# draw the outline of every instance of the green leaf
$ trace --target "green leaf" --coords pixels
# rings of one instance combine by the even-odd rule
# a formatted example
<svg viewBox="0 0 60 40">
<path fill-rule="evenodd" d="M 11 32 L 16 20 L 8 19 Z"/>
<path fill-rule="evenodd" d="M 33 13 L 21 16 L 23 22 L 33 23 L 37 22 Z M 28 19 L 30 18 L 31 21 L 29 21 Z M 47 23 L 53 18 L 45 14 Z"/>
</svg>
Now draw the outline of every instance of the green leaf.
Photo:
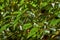
<svg viewBox="0 0 60 40">
<path fill-rule="evenodd" d="M 40 39 L 42 39 L 43 34 L 43 30 L 41 30 L 39 34 Z"/>
<path fill-rule="evenodd" d="M 11 16 L 7 16 L 3 19 L 11 18 Z"/>
<path fill-rule="evenodd" d="M 2 32 L 2 31 L 7 29 L 7 26 L 8 28 L 10 24 L 6 24 L 0 28 L 0 32 Z"/>
<path fill-rule="evenodd" d="M 24 4 L 24 0 L 21 0 L 20 3 L 20 5 L 23 5 Z"/>
<path fill-rule="evenodd" d="M 15 28 L 17 24 L 18 20 L 19 22 L 20 16 L 22 13 L 20 12 L 18 12 L 18 14 L 14 22 L 13 21 L 14 25 L 14 31 L 15 29 Z"/>
<path fill-rule="evenodd" d="M 23 25 L 23 29 L 26 29 L 24 30 L 31 28 L 32 26 L 32 24 L 30 23 L 25 24 Z"/>
<path fill-rule="evenodd" d="M 56 24 L 60 22 L 60 19 L 53 19 L 52 21 L 51 19 L 50 25 L 54 25 L 52 26 L 58 25 Z"/>
<path fill-rule="evenodd" d="M 0 7 L 1 11 L 3 8 L 1 5 Z"/>
<path fill-rule="evenodd" d="M 36 32 L 38 31 L 38 28 L 37 27 L 32 28 L 31 31 L 29 33 L 27 38 L 31 37 L 31 36 L 34 36 L 34 37 L 36 36 L 35 34 L 36 34 Z M 35 35 L 35 36 L 34 35 Z"/>
<path fill-rule="evenodd" d="M 41 3 L 43 2 L 40 3 L 40 8 L 42 8 L 48 5 L 48 3 L 46 2 Z"/>
<path fill-rule="evenodd" d="M 1 6 L 0 4 L 0 8 L 1 10 L 5 7 L 3 3 Z"/>
<path fill-rule="evenodd" d="M 13 14 L 17 15 L 19 12 L 18 10 L 18 12 L 16 11 L 11 14 Z"/>
<path fill-rule="evenodd" d="M 15 12 L 19 14 L 17 16 L 13 23 L 14 27 L 13 25 L 15 31 L 15 28 L 21 16 L 27 9 L 26 7 L 26 9 L 21 12 L 22 11 Z"/>
<path fill-rule="evenodd" d="M 30 4 L 34 7 L 38 6 L 35 4 L 36 3 L 31 2 Z"/>
<path fill-rule="evenodd" d="M 37 36 L 37 34 L 35 34 L 32 36 L 33 38 Z"/>
</svg>

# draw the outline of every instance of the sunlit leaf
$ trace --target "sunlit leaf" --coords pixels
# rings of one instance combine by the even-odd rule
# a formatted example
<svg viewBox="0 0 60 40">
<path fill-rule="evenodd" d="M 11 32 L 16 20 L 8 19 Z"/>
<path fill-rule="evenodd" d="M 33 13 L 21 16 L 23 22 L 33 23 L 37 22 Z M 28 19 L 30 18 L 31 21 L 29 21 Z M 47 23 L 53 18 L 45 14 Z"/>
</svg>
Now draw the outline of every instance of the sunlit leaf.
<svg viewBox="0 0 60 40">
<path fill-rule="evenodd" d="M 38 30 L 38 28 L 36 26 L 34 29 L 33 27 L 29 33 L 27 38 L 28 38 L 34 35 L 37 36 L 35 35 Z"/>
<path fill-rule="evenodd" d="M 26 29 L 24 30 L 31 28 L 32 26 L 32 24 L 30 23 L 25 24 L 23 25 L 23 29 Z"/>
<path fill-rule="evenodd" d="M 46 2 L 41 3 L 43 2 L 40 3 L 40 8 L 42 8 L 48 5 L 48 3 Z"/>
<path fill-rule="evenodd" d="M 54 25 L 52 26 L 58 25 L 56 24 L 60 22 L 60 19 L 53 19 L 52 21 L 51 19 L 50 25 Z"/>
<path fill-rule="evenodd" d="M 9 28 L 10 24 L 6 24 L 0 28 L 0 32 L 1 32 L 7 29 L 8 26 Z"/>
</svg>

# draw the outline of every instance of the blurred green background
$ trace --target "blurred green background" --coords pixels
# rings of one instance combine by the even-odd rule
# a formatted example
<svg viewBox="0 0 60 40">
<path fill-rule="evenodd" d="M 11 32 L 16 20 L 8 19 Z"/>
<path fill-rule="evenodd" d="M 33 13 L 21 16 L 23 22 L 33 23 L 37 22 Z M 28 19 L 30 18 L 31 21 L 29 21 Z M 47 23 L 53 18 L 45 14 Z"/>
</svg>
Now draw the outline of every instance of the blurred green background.
<svg viewBox="0 0 60 40">
<path fill-rule="evenodd" d="M 60 40 L 60 0 L 0 0 L 0 40 Z"/>
</svg>

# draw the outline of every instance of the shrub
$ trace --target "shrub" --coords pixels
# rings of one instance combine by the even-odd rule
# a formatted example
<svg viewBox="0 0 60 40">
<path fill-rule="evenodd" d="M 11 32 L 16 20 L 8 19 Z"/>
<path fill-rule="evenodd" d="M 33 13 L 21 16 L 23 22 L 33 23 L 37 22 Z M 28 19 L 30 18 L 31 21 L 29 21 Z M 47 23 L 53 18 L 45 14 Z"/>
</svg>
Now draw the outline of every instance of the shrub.
<svg viewBox="0 0 60 40">
<path fill-rule="evenodd" d="M 59 35 L 60 31 L 60 26 L 59 28 L 60 24 L 60 1 L 58 0 L 59 1 L 55 0 L 0 0 L 0 40 L 60 40 L 60 35 L 59 37 L 60 33 Z"/>
</svg>

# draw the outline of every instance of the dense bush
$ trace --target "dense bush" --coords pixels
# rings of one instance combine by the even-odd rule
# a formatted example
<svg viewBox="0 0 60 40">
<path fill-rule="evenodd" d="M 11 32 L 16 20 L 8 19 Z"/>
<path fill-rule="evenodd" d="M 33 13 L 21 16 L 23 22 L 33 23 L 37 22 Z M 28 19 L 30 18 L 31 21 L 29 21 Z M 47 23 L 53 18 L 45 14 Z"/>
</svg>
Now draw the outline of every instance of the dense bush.
<svg viewBox="0 0 60 40">
<path fill-rule="evenodd" d="M 0 0 L 0 40 L 60 40 L 60 0 Z"/>
</svg>

